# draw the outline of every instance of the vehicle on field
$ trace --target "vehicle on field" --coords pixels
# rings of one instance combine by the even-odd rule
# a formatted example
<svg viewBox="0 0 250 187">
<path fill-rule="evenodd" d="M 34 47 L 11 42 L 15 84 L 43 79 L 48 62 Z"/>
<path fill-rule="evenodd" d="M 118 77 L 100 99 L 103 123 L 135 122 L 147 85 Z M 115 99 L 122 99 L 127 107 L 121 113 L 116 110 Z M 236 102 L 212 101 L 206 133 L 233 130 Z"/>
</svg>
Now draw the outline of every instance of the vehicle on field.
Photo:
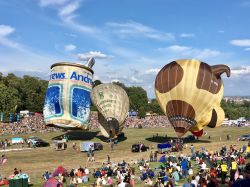
<svg viewBox="0 0 250 187">
<path fill-rule="evenodd" d="M 249 141 L 250 139 L 250 134 L 246 134 L 244 135 L 243 135 L 239 137 L 239 141 Z"/>
<path fill-rule="evenodd" d="M 163 153 L 170 152 L 172 148 L 172 145 L 169 143 L 160 143 L 158 144 L 157 145 L 157 149 L 158 153 Z"/>
<path fill-rule="evenodd" d="M 184 138 L 184 142 L 191 142 L 195 140 L 196 139 L 194 135 L 189 135 Z"/>
<path fill-rule="evenodd" d="M 81 142 L 80 145 L 80 151 L 82 152 L 86 152 L 84 151 L 88 152 L 91 148 L 92 151 L 96 151 L 103 150 L 103 145 L 101 143 L 93 142 Z"/>
<path fill-rule="evenodd" d="M 31 147 L 46 147 L 50 145 L 49 143 L 37 137 L 30 137 L 29 139 L 28 137 L 27 143 L 30 144 Z"/>
</svg>

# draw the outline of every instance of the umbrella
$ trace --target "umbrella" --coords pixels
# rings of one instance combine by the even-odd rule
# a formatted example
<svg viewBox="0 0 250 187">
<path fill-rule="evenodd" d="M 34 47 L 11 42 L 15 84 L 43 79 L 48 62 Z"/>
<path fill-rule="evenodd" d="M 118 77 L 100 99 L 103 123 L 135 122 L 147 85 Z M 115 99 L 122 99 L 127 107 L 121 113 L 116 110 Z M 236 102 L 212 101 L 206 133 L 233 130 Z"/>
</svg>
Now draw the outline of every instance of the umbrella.
<svg viewBox="0 0 250 187">
<path fill-rule="evenodd" d="M 61 166 L 60 166 L 54 171 L 53 176 L 54 177 L 59 175 L 60 172 L 63 176 L 65 176 L 67 175 L 67 173 L 66 169 Z"/>
<path fill-rule="evenodd" d="M 59 181 L 54 178 L 51 178 L 47 180 L 43 186 L 44 187 L 57 187 L 58 184 L 61 184 Z"/>
</svg>

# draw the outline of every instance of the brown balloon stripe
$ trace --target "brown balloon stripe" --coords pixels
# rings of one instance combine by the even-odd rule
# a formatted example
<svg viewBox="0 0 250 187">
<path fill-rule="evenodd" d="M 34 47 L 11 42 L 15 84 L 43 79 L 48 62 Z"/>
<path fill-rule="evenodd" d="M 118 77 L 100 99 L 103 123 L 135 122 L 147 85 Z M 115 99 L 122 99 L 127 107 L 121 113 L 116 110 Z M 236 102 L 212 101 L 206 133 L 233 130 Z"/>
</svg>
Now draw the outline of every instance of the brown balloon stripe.
<svg viewBox="0 0 250 187">
<path fill-rule="evenodd" d="M 157 76 L 155 80 L 155 88 L 161 93 L 165 93 L 169 91 L 178 85 L 181 81 L 183 77 L 184 72 L 181 66 L 175 61 L 172 62 L 164 66 L 160 71 Z"/>
<path fill-rule="evenodd" d="M 211 128 L 215 128 L 217 123 L 217 113 L 214 108 L 212 112 L 212 116 L 210 120 L 210 121 L 207 126 Z"/>
<path fill-rule="evenodd" d="M 198 89 L 202 89 L 207 91 L 213 94 L 217 94 L 220 90 L 222 83 L 220 76 L 219 76 L 212 71 L 211 66 L 201 61 L 198 73 L 197 82 L 196 80 L 196 85 Z"/>
<path fill-rule="evenodd" d="M 180 100 L 172 100 L 168 102 L 166 108 L 167 115 L 169 118 L 172 117 L 180 116 L 186 118 L 191 119 L 195 119 L 195 111 L 192 106 L 188 103 L 184 101 Z"/>
</svg>

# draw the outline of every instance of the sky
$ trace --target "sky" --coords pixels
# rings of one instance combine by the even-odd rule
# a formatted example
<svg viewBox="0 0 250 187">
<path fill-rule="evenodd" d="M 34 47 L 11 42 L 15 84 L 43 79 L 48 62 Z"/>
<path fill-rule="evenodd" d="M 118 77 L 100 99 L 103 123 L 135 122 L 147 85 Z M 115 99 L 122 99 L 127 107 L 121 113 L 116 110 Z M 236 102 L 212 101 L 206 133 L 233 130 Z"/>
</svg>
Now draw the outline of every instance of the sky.
<svg viewBox="0 0 250 187">
<path fill-rule="evenodd" d="M 42 79 L 48 79 L 51 65 L 57 62 L 74 62 L 83 63 L 90 57 L 94 57 L 96 62 L 93 68 L 94 72 L 94 79 L 98 79 L 104 82 L 120 81 L 127 86 L 142 86 L 147 92 L 149 98 L 154 98 L 154 83 L 156 75 L 163 66 L 172 61 L 179 59 L 198 59 L 211 65 L 226 64 L 231 68 L 232 73 L 230 79 L 223 75 L 226 96 L 250 96 L 250 0 L 125 0 L 14 0 L 0 0 L 0 70 L 3 74 L 14 73 L 19 76 L 26 75 L 36 76 Z"/>
</svg>

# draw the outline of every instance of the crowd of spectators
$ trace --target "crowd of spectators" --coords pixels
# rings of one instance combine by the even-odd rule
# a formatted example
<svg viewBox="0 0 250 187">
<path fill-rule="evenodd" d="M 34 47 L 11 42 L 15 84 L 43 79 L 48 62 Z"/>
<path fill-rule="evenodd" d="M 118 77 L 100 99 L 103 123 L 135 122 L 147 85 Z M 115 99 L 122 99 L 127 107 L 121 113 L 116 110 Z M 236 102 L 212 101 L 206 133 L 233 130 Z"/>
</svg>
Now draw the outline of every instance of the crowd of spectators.
<svg viewBox="0 0 250 187">
<path fill-rule="evenodd" d="M 143 161 L 140 167 L 141 175 L 140 177 L 142 181 L 150 186 L 158 186 L 162 187 L 167 186 L 180 186 L 179 184 L 180 180 L 184 179 L 183 187 L 215 187 L 223 185 L 230 186 L 250 186 L 250 163 L 246 164 L 246 157 L 248 156 L 244 149 L 244 148 L 237 149 L 237 147 L 232 145 L 228 148 L 224 145 L 222 147 L 220 151 L 216 151 L 214 152 L 204 149 L 200 151 L 194 151 L 194 148 L 191 144 L 191 156 L 185 156 L 182 154 L 178 157 L 170 155 L 163 155 L 160 159 L 161 163 L 160 167 L 154 169 L 150 168 L 150 164 L 146 161 L 142 160 Z M 152 160 L 151 156 L 152 152 L 150 155 L 150 160 Z"/>
<path fill-rule="evenodd" d="M 126 118 L 125 124 L 125 128 L 151 128 L 166 127 L 170 127 L 170 123 L 169 122 L 167 116 L 147 116 L 144 118 L 130 117 Z"/>
<path fill-rule="evenodd" d="M 31 116 L 25 117 L 20 120 L 20 122 L 8 123 L 1 123 L 0 121 L 0 135 L 15 134 L 31 133 L 44 132 L 49 132 L 60 131 L 60 129 L 46 126 L 42 115 L 35 115 Z M 136 117 L 127 117 L 124 123 L 124 128 L 154 128 L 165 127 L 169 127 L 171 126 L 167 116 L 147 116 L 144 118 L 139 118 L 135 116 Z M 99 121 L 98 120 L 98 113 L 96 112 L 91 112 L 90 119 L 90 129 L 98 129 L 100 125 Z"/>
<path fill-rule="evenodd" d="M 61 130 L 56 128 L 50 127 L 46 127 L 43 116 L 41 115 L 33 115 L 31 116 L 23 117 L 19 122 L 7 123 L 1 123 L 0 121 L 0 135 L 6 135 L 23 134 L 27 134 L 41 132 L 41 133 L 46 132 L 52 132 Z"/>
<path fill-rule="evenodd" d="M 98 187 L 108 186 L 111 187 L 134 187 L 140 185 L 152 187 L 173 187 L 177 186 L 188 187 L 214 187 L 221 186 L 236 187 L 240 186 L 245 187 L 250 186 L 250 163 L 247 163 L 245 157 L 246 155 L 243 149 L 239 149 L 235 146 L 226 147 L 225 145 L 218 151 L 213 152 L 203 149 L 199 151 L 195 151 L 192 145 L 190 146 L 191 152 L 190 156 L 181 154 L 177 156 L 176 155 L 164 154 L 160 156 L 159 160 L 152 159 L 148 160 L 144 158 L 136 160 L 122 161 L 117 163 L 112 161 L 108 154 L 107 157 L 107 161 L 104 161 L 99 167 L 91 168 L 81 166 L 77 169 L 71 169 L 67 176 L 67 184 L 70 184 L 70 187 L 74 187 L 82 183 L 89 184 L 90 178 L 94 179 L 93 186 Z M 66 178 L 63 178 L 62 175 L 58 175 L 59 182 L 66 183 Z M 44 176 L 44 179 L 47 180 L 53 176 L 47 172 Z M 152 151 L 150 155 L 151 158 Z"/>
<path fill-rule="evenodd" d="M 168 120 L 167 116 L 146 116 L 145 118 L 131 117 L 127 117 L 124 123 L 124 128 L 151 128 L 166 127 L 170 127 L 170 124 Z M 90 127 L 91 129 L 95 129 L 99 128 L 100 123 L 98 121 L 98 114 L 97 112 L 93 112 L 91 113 L 90 122 Z"/>
</svg>

